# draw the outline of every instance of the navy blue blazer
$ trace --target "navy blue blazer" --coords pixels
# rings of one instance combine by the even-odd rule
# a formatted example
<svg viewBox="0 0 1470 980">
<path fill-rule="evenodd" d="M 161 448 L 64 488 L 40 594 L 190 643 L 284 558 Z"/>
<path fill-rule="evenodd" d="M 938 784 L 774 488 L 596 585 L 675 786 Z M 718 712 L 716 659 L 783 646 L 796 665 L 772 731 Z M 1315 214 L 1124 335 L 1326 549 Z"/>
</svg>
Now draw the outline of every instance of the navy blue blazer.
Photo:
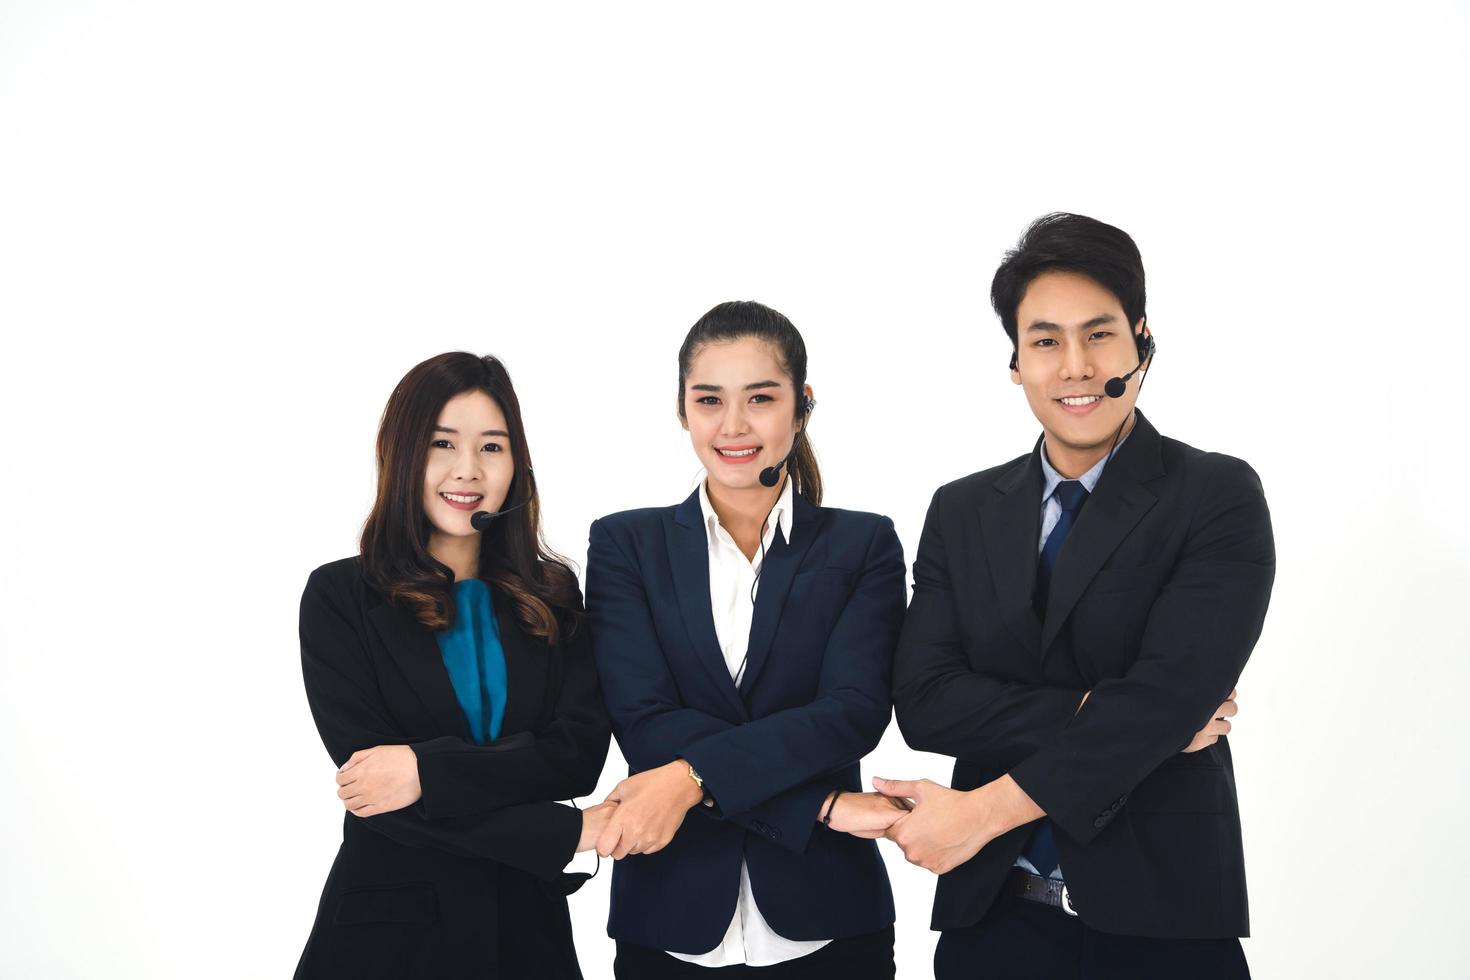
<svg viewBox="0 0 1470 980">
<path fill-rule="evenodd" d="M 792 940 L 837 939 L 882 929 L 895 921 L 892 895 L 876 843 L 833 831 L 818 822 L 822 799 L 835 787 L 861 792 L 860 759 L 877 745 L 889 721 L 891 664 L 906 607 L 902 547 L 890 519 L 874 514 L 816 507 L 795 496 L 789 543 L 778 529 L 762 568 L 750 635 L 748 664 L 737 689 L 716 640 L 709 590 L 708 541 L 697 491 L 677 507 L 641 509 L 608 516 L 592 524 L 587 572 L 587 607 L 594 657 L 615 735 L 633 774 L 685 758 L 699 771 L 716 805 L 693 807 L 672 842 L 658 853 L 629 857 L 615 864 L 608 935 L 636 945 L 691 954 L 708 952 L 722 940 L 735 910 L 743 856 L 761 913 L 776 932 Z"/>
</svg>

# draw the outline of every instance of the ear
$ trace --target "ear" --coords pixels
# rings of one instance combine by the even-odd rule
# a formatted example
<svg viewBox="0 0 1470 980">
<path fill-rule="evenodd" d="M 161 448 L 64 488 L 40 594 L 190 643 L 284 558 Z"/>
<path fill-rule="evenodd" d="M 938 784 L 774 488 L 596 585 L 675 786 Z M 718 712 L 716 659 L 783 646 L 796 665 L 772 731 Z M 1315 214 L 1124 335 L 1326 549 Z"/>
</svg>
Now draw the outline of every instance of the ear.
<svg viewBox="0 0 1470 980">
<path fill-rule="evenodd" d="M 803 385 L 803 395 L 811 406 L 815 401 L 813 387 L 809 384 Z M 810 418 L 811 410 L 803 414 L 800 424 L 800 428 L 804 428 Z"/>
<path fill-rule="evenodd" d="M 1135 328 L 1135 335 L 1143 337 L 1152 338 L 1152 333 L 1148 326 L 1146 317 L 1141 317 Z M 1152 355 L 1147 360 L 1142 362 L 1142 370 L 1146 373 L 1151 365 Z"/>
<path fill-rule="evenodd" d="M 676 417 L 685 431 L 689 431 L 689 425 L 686 416 L 683 411 L 683 394 L 681 393 L 676 400 Z"/>
<path fill-rule="evenodd" d="M 1013 354 L 1010 364 L 1010 377 L 1014 385 L 1022 385 L 1022 379 L 1018 368 L 1019 358 L 1018 348 Z"/>
</svg>

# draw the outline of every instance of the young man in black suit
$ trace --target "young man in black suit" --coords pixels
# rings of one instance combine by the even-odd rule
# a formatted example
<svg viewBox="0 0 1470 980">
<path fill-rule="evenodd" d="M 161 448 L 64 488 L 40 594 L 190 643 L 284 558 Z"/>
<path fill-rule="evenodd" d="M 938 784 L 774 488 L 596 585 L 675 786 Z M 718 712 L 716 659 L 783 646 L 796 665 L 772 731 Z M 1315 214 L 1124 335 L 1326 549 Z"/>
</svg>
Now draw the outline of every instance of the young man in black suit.
<svg viewBox="0 0 1470 980">
<path fill-rule="evenodd" d="M 1234 686 L 1262 628 L 1274 575 L 1274 543 L 1261 484 L 1247 463 L 1162 437 L 1133 405 L 1156 348 L 1145 322 L 1144 274 L 1138 248 L 1123 231 L 1082 215 L 1051 214 L 1034 222 L 994 275 L 991 299 L 1014 348 L 1011 371 L 1045 432 L 1029 454 L 941 487 L 929 508 L 915 563 L 915 587 L 895 662 L 895 714 L 910 747 L 956 757 L 951 789 L 931 782 L 874 781 L 880 790 L 918 804 L 888 832 L 910 860 L 940 874 L 931 926 L 942 932 L 934 963 L 937 978 L 1248 978 L 1239 938 L 1249 933 L 1238 805 L 1227 741 Z"/>
</svg>

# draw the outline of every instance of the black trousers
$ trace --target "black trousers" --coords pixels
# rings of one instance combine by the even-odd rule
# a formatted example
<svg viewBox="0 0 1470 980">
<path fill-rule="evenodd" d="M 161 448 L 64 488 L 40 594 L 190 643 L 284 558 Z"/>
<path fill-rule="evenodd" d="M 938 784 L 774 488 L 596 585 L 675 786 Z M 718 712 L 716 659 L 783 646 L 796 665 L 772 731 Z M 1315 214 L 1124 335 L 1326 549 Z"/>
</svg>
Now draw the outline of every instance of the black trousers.
<svg viewBox="0 0 1470 980">
<path fill-rule="evenodd" d="M 661 951 L 618 941 L 614 970 L 616 980 L 666 980 L 670 978 L 760 978 L 764 980 L 892 980 L 895 976 L 893 951 L 894 929 L 890 926 L 876 932 L 833 941 L 811 954 L 771 966 L 753 967 L 742 965 L 714 968 L 687 963 Z"/>
<path fill-rule="evenodd" d="M 934 973 L 936 980 L 1160 980 L 1249 980 L 1249 971 L 1239 939 L 1162 939 L 1112 935 L 1091 929 L 1078 918 L 1057 909 L 1002 894 L 980 922 L 971 928 L 943 931 L 935 952 Z"/>
</svg>

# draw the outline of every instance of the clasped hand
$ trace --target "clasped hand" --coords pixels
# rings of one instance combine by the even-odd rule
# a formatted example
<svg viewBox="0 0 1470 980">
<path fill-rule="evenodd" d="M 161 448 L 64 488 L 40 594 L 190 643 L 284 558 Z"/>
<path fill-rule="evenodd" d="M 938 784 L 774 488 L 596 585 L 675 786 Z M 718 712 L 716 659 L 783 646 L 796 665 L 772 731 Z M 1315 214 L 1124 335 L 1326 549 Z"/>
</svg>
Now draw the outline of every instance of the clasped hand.
<svg viewBox="0 0 1470 980">
<path fill-rule="evenodd" d="M 891 826 L 912 808 L 907 800 L 899 797 L 890 797 L 878 792 L 860 793 L 842 792 L 833 805 L 830 793 L 823 802 L 822 813 L 829 816 L 828 827 L 832 830 L 867 839 L 876 839 L 884 837 Z"/>
<path fill-rule="evenodd" d="M 688 763 L 682 759 L 630 776 L 619 782 L 604 802 L 616 804 L 596 841 L 595 847 L 600 856 L 621 859 L 629 855 L 654 853 L 666 847 L 680 827 L 690 808 L 700 803 L 703 794 L 699 786 L 690 776 Z"/>
</svg>

